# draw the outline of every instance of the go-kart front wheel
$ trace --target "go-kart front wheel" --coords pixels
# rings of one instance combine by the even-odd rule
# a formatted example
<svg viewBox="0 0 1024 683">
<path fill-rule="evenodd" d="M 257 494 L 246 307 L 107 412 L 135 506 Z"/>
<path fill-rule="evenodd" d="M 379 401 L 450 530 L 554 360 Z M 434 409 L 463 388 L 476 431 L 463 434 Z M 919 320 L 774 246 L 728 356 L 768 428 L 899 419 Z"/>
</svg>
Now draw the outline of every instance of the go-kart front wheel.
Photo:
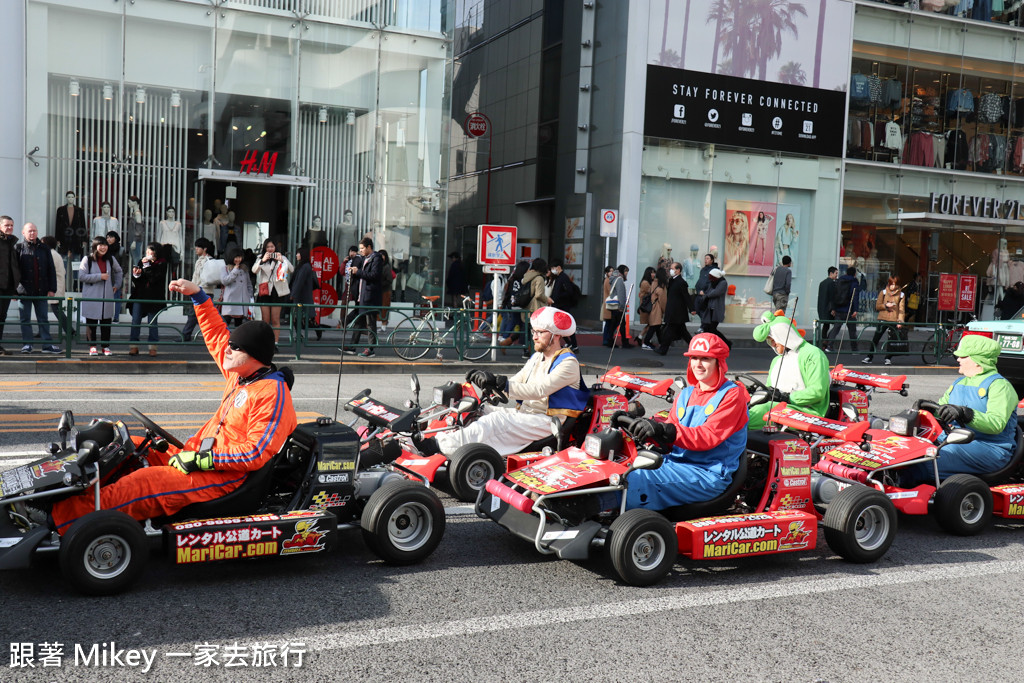
<svg viewBox="0 0 1024 683">
<path fill-rule="evenodd" d="M 993 502 L 991 490 L 987 484 L 978 477 L 968 474 L 955 474 L 944 480 L 939 487 L 932 503 L 932 511 L 940 525 L 947 532 L 955 535 L 968 536 L 977 534 L 986 526 L 992 516 Z"/>
<path fill-rule="evenodd" d="M 894 540 L 897 524 L 895 507 L 887 496 L 877 490 L 860 485 L 851 485 L 838 493 L 829 504 L 823 522 L 826 540 L 831 549 L 846 560 L 858 563 L 873 562 L 884 556 Z"/>
<path fill-rule="evenodd" d="M 364 539 L 372 551 L 388 563 L 400 565 L 417 563 L 430 555 L 438 545 L 444 533 L 445 525 L 445 515 L 442 503 L 434 493 L 419 483 L 410 481 L 392 481 L 386 483 L 371 495 L 361 516 L 361 525 Z"/>
<path fill-rule="evenodd" d="M 635 586 L 648 586 L 660 581 L 671 570 L 678 553 L 677 538 L 673 524 L 661 514 L 650 510 L 631 509 L 615 519 L 609 529 L 610 542 L 608 546 L 610 558 L 615 572 L 625 583 Z"/>
<path fill-rule="evenodd" d="M 505 461 L 495 449 L 486 444 L 475 443 L 462 446 L 452 455 L 448 468 L 448 478 L 453 492 L 458 499 L 465 502 L 472 502 L 476 500 L 479 492 L 489 479 L 497 479 L 505 470 Z"/>
<path fill-rule="evenodd" d="M 124 513 L 111 510 L 100 510 L 86 515 L 76 521 L 62 539 L 59 552 L 59 562 L 64 576 L 76 590 L 91 595 L 111 595 L 125 590 L 140 576 L 149 556 L 148 540 L 139 522 Z"/>
</svg>

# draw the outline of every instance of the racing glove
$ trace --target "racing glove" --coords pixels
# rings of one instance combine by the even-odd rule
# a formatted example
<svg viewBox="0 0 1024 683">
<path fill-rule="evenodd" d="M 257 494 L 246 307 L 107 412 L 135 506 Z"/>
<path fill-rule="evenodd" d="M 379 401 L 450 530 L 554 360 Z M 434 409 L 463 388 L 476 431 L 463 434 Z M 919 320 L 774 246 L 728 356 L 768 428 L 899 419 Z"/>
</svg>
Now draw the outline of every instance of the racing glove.
<svg viewBox="0 0 1024 683">
<path fill-rule="evenodd" d="M 170 458 L 169 465 L 183 473 L 188 474 L 198 471 L 205 471 L 214 469 L 213 455 L 211 451 L 203 451 L 199 452 L 191 451 L 182 451 Z"/>
<path fill-rule="evenodd" d="M 495 375 L 487 371 L 481 370 L 472 370 L 467 375 L 467 381 L 471 382 L 482 389 L 503 390 L 507 387 L 507 377 L 503 375 Z"/>
<path fill-rule="evenodd" d="M 950 404 L 940 405 L 935 415 L 942 421 L 948 423 L 958 422 L 961 425 L 966 425 L 974 419 L 974 410 L 968 407 Z"/>
<path fill-rule="evenodd" d="M 669 448 L 675 440 L 676 434 L 675 427 L 671 424 L 640 417 L 627 429 L 629 433 L 637 443 L 642 444 L 648 442 L 653 442 L 660 448 Z"/>
<path fill-rule="evenodd" d="M 788 402 L 790 398 L 789 394 L 780 390 L 776 387 L 769 387 L 770 394 L 769 399 L 774 402 Z"/>
</svg>

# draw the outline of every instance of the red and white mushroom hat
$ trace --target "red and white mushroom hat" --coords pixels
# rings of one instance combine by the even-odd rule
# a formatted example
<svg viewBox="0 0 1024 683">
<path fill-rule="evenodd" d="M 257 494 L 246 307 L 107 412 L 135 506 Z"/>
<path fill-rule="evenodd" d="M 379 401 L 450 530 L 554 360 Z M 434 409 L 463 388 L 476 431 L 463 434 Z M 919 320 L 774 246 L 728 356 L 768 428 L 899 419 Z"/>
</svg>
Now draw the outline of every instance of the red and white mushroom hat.
<svg viewBox="0 0 1024 683">
<path fill-rule="evenodd" d="M 538 309 L 531 315 L 530 323 L 533 328 L 546 331 L 564 337 L 572 336 L 576 331 L 576 324 L 574 319 L 569 313 L 549 305 Z"/>
</svg>

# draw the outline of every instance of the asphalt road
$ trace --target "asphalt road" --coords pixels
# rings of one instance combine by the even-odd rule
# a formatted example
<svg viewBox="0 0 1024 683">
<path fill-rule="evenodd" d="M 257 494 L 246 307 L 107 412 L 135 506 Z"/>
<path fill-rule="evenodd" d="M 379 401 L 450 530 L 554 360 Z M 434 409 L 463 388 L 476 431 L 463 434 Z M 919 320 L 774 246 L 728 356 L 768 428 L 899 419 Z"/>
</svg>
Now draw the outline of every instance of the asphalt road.
<svg viewBox="0 0 1024 683">
<path fill-rule="evenodd" d="M 645 590 L 618 584 L 605 560 L 580 564 L 545 558 L 492 523 L 475 518 L 457 501 L 443 495 L 448 511 L 446 536 L 437 551 L 421 565 L 399 568 L 382 565 L 365 547 L 358 531 L 344 532 L 340 549 L 324 556 L 177 567 L 154 555 L 141 583 L 127 594 L 103 599 L 79 597 L 66 587 L 54 560 L 46 558 L 32 571 L 4 572 L 0 618 L 0 679 L 7 681 L 355 680 L 388 681 L 661 681 L 779 681 L 974 680 L 1015 676 L 1019 666 L 1019 595 L 1024 587 L 1024 528 L 996 523 L 979 537 L 946 537 L 931 519 L 900 517 L 898 539 L 877 565 L 851 565 L 831 553 L 821 538 L 817 549 L 805 553 L 703 563 L 679 562 L 664 582 Z M 0 467 L 16 463 L 52 439 L 59 410 L 71 408 L 80 422 L 92 415 L 125 415 L 133 405 L 184 438 L 218 406 L 221 383 L 218 376 L 176 377 L 6 377 L 0 384 Z M 334 413 L 336 377 L 301 377 L 294 394 L 300 418 Z M 911 398 L 878 393 L 871 411 L 884 416 L 908 406 L 915 397 L 937 398 L 954 376 L 911 376 Z M 343 397 L 372 385 L 375 397 L 398 404 L 408 396 L 407 376 L 342 377 Z M 101 649 L 113 641 L 115 649 L 142 649 L 153 666 L 98 665 Z M 62 657 L 50 657 L 48 668 L 39 654 L 61 643 Z M 32 644 L 35 668 L 9 666 L 22 660 Z M 450 377 L 420 377 L 425 390 Z M 212 653 L 219 664 L 204 667 L 204 653 Z"/>
</svg>

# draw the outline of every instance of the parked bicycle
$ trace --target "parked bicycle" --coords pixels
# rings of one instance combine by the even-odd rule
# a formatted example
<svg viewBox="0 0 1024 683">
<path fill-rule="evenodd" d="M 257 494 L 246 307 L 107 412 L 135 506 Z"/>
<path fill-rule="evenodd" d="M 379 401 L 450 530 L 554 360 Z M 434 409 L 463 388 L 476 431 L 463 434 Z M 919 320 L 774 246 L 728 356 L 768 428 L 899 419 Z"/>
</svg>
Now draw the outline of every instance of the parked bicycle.
<svg viewBox="0 0 1024 683">
<path fill-rule="evenodd" d="M 434 349 L 439 360 L 443 358 L 443 349 L 453 347 L 460 357 L 474 361 L 484 358 L 492 348 L 492 325 L 485 315 L 481 315 L 470 296 L 462 296 L 462 308 L 438 307 L 439 296 L 423 296 L 425 313 L 398 321 L 388 338 L 388 342 L 400 357 L 407 360 L 418 360 Z"/>
</svg>

